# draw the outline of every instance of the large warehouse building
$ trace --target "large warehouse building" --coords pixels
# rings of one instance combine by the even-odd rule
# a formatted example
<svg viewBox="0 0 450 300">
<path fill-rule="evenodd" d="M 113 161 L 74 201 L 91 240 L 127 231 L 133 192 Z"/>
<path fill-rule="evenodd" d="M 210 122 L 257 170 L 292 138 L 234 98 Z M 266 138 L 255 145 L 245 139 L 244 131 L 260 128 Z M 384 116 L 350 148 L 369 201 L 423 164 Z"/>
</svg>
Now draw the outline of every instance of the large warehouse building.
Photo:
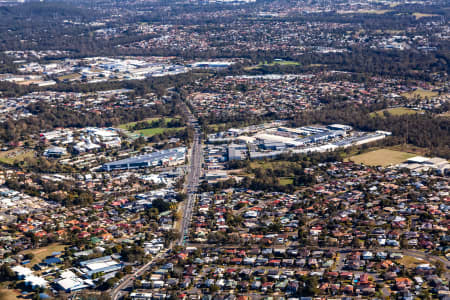
<svg viewBox="0 0 450 300">
<path fill-rule="evenodd" d="M 125 159 L 113 162 L 107 163 L 102 166 L 102 170 L 108 171 L 117 170 L 124 170 L 131 169 L 144 168 L 162 165 L 174 165 L 184 163 L 185 159 L 186 149 L 185 147 L 179 147 L 177 148 L 169 149 L 156 152 L 140 156 Z"/>
<path fill-rule="evenodd" d="M 119 262 L 115 260 L 110 256 L 106 256 L 102 257 L 83 261 L 79 263 L 81 267 L 80 270 L 87 278 L 91 278 L 93 274 L 101 273 L 104 274 L 117 271 L 123 268 L 124 264 Z"/>
</svg>

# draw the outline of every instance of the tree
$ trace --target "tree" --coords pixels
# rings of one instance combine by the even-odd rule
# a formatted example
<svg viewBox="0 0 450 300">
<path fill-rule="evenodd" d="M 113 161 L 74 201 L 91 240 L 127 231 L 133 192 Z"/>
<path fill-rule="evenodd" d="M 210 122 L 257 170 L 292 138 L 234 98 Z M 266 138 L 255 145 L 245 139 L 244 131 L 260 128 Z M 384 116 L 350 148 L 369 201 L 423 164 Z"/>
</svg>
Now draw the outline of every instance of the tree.
<svg viewBox="0 0 450 300">
<path fill-rule="evenodd" d="M 2 264 L 0 267 L 0 280 L 3 281 L 9 281 L 15 279 L 16 276 L 15 275 L 14 271 L 12 271 L 12 270 L 8 264 Z"/>
<path fill-rule="evenodd" d="M 123 271 L 127 274 L 131 274 L 132 271 L 132 267 L 129 265 L 128 265 L 124 267 Z"/>
<path fill-rule="evenodd" d="M 170 208 L 170 203 L 162 199 L 157 199 L 153 201 L 152 206 L 152 207 L 157 208 L 159 212 L 163 212 L 169 210 Z"/>
<path fill-rule="evenodd" d="M 362 248 L 364 244 L 363 241 L 362 241 L 359 239 L 355 237 L 354 237 L 352 241 L 352 247 L 356 249 Z"/>
<path fill-rule="evenodd" d="M 119 280 L 118 278 L 114 277 L 111 278 L 101 284 L 100 289 L 105 290 L 111 289 Z"/>
<path fill-rule="evenodd" d="M 436 274 L 438 274 L 440 276 L 445 273 L 445 266 L 441 261 L 437 261 L 435 265 L 436 267 Z"/>
<path fill-rule="evenodd" d="M 209 289 L 209 292 L 212 294 L 216 293 L 220 290 L 219 286 L 215 285 L 211 285 Z"/>
<path fill-rule="evenodd" d="M 185 193 L 179 193 L 177 194 L 175 199 L 179 202 L 181 202 L 187 199 L 187 194 Z"/>
<path fill-rule="evenodd" d="M 32 253 L 28 253 L 24 255 L 24 259 L 28 260 L 32 260 L 34 258 L 34 254 Z"/>
<path fill-rule="evenodd" d="M 304 285 L 302 289 L 299 289 L 299 291 L 300 295 L 304 295 L 313 296 L 317 295 L 319 291 L 318 288 L 318 281 L 317 277 L 312 276 L 310 277 L 306 277 L 302 278 L 303 284 Z"/>
</svg>

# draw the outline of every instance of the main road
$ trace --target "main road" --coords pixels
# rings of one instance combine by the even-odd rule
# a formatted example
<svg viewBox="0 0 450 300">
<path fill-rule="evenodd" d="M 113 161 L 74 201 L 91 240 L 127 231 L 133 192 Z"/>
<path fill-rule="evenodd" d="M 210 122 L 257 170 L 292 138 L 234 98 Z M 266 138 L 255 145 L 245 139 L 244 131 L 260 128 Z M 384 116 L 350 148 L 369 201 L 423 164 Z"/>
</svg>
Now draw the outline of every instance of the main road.
<svg viewBox="0 0 450 300">
<path fill-rule="evenodd" d="M 183 214 L 181 222 L 180 237 L 178 241 L 178 245 L 183 245 L 189 233 L 189 228 L 196 199 L 196 195 L 202 171 L 202 166 L 203 158 L 201 146 L 201 134 L 200 127 L 196 118 L 192 114 L 186 106 L 186 113 L 188 116 L 188 121 L 190 125 L 194 128 L 194 133 L 193 144 L 191 150 L 189 161 L 189 165 L 186 183 L 185 187 L 187 191 L 187 199 L 184 205 Z"/>
<path fill-rule="evenodd" d="M 196 118 L 193 115 L 187 106 L 185 106 L 185 113 L 188 119 L 188 125 L 194 128 L 194 134 L 193 141 L 188 162 L 188 170 L 187 179 L 185 183 L 185 187 L 187 191 L 187 199 L 184 204 L 183 214 L 181 224 L 180 239 L 175 242 L 179 245 L 183 245 L 186 237 L 188 236 L 189 227 L 195 203 L 196 194 L 202 170 L 202 166 L 203 158 L 201 146 L 201 130 Z M 160 253 L 154 257 L 148 262 L 134 271 L 132 274 L 125 276 L 119 284 L 111 290 L 111 299 L 116 300 L 120 299 L 124 290 L 132 286 L 135 279 L 146 271 L 158 260 L 164 257 L 167 257 L 175 243 L 172 243 L 166 251 Z"/>
<path fill-rule="evenodd" d="M 116 287 L 113 288 L 111 292 L 111 299 L 114 300 L 120 299 L 124 290 L 131 286 L 137 277 L 142 275 L 148 269 L 158 260 L 163 257 L 167 257 L 170 251 L 169 250 L 171 249 L 167 249 L 165 252 L 161 252 L 154 257 L 148 262 L 142 266 L 137 269 L 136 271 L 131 274 L 125 276 Z"/>
</svg>

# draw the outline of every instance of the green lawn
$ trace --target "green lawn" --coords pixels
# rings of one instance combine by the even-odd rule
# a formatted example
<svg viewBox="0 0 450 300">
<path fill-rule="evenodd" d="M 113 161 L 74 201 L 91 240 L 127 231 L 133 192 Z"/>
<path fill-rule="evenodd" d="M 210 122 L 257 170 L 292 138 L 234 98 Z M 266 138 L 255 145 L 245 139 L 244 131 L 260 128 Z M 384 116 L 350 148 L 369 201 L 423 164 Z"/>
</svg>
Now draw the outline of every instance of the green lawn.
<svg viewBox="0 0 450 300">
<path fill-rule="evenodd" d="M 395 107 L 397 108 L 392 108 L 378 111 L 374 112 L 373 111 L 370 115 L 373 117 L 377 115 L 381 117 L 385 116 L 384 115 L 383 112 L 386 111 L 387 111 L 392 115 L 398 116 L 399 115 L 404 115 L 408 114 L 410 115 L 419 113 L 423 113 L 423 111 L 421 110 L 416 110 L 408 108 L 402 107 Z"/>
<path fill-rule="evenodd" d="M 35 152 L 31 150 L 27 150 L 22 148 L 16 148 L 16 149 L 5 151 L 0 152 L 0 162 L 5 164 L 12 165 L 16 160 L 18 161 L 22 161 L 27 157 L 31 158 L 35 156 Z"/>
<path fill-rule="evenodd" d="M 294 61 L 278 60 L 276 60 L 270 63 L 266 63 L 264 64 L 270 66 L 281 65 L 301 65 L 298 62 Z"/>
<path fill-rule="evenodd" d="M 120 129 L 127 130 L 131 127 L 140 122 L 144 122 L 144 121 L 148 122 L 152 123 L 151 122 L 159 119 L 159 117 L 155 117 L 153 118 L 148 118 L 140 121 L 132 122 L 121 124 L 118 126 Z M 168 122 L 172 120 L 174 118 L 164 117 L 165 121 Z"/>
<path fill-rule="evenodd" d="M 142 135 L 148 137 L 159 134 L 169 131 L 179 131 L 185 129 L 185 127 L 176 127 L 172 128 L 164 127 L 159 127 L 130 131 L 129 129 L 139 122 L 143 122 L 145 121 L 150 123 L 154 121 L 159 119 L 159 117 L 154 117 L 156 118 L 148 118 L 144 120 L 135 122 L 132 122 L 121 124 L 118 127 L 121 129 L 126 130 L 130 132 L 130 134 L 138 135 Z M 166 123 L 172 121 L 174 118 L 167 117 L 163 117 Z"/>
<path fill-rule="evenodd" d="M 219 130 L 220 127 L 228 125 L 225 123 L 219 123 L 217 124 L 209 124 L 208 127 L 215 131 Z"/>
<path fill-rule="evenodd" d="M 292 186 L 293 182 L 293 178 L 285 177 L 281 177 L 279 183 L 280 181 L 280 185 L 289 185 L 291 184 Z"/>
<path fill-rule="evenodd" d="M 250 168 L 254 169 L 258 168 L 267 169 L 279 168 L 280 167 L 288 168 L 291 166 L 291 162 L 287 161 L 268 161 L 261 160 L 257 161 L 251 161 L 250 164 Z"/>
<path fill-rule="evenodd" d="M 439 94 L 440 93 L 428 90 L 420 89 L 416 89 L 415 91 L 404 93 L 401 95 L 409 99 L 419 98 L 423 98 L 422 99 L 427 97 L 430 98 L 438 96 Z"/>
<path fill-rule="evenodd" d="M 264 63 L 260 63 L 259 65 L 249 66 L 251 67 L 246 67 L 245 70 L 251 70 L 260 68 L 264 66 L 268 66 L 272 67 L 277 65 L 284 66 L 290 66 L 288 65 L 294 66 L 299 65 L 301 64 L 295 61 L 280 60 L 276 60 L 269 63 L 270 62 L 265 61 Z"/>
<path fill-rule="evenodd" d="M 164 132 L 171 131 L 179 131 L 185 129 L 185 127 L 180 127 L 168 128 L 158 127 L 156 128 L 152 128 L 139 130 L 133 131 L 133 133 L 145 136 L 147 137 L 159 134 Z"/>
<path fill-rule="evenodd" d="M 398 263 L 405 266 L 406 268 L 411 269 L 415 268 L 419 265 L 424 263 L 424 260 L 420 259 L 410 256 L 404 255 L 401 259 L 397 260 Z"/>
<path fill-rule="evenodd" d="M 34 256 L 29 265 L 31 267 L 39 263 L 54 252 L 59 252 L 64 250 L 65 246 L 59 243 L 55 243 L 48 246 L 36 249 L 26 250 L 22 252 L 22 254 L 26 254 L 30 253 L 34 254 Z"/>
<path fill-rule="evenodd" d="M 387 149 L 380 149 L 357 155 L 353 156 L 348 159 L 356 163 L 360 163 L 371 166 L 386 166 L 398 164 L 403 162 L 409 158 L 416 156 L 415 154 Z"/>
<path fill-rule="evenodd" d="M 72 80 L 81 78 L 81 75 L 77 73 L 71 73 L 73 74 L 69 74 L 58 77 L 58 80 L 62 81 L 67 80 Z"/>
</svg>

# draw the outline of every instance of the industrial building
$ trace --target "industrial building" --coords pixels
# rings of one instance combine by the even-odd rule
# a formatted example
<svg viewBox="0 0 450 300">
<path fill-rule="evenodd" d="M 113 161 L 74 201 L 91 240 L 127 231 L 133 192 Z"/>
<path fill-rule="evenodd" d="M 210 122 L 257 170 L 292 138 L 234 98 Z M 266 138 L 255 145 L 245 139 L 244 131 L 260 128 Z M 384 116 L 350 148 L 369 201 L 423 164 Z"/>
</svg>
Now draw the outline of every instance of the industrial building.
<svg viewBox="0 0 450 300">
<path fill-rule="evenodd" d="M 215 155 L 215 149 L 226 149 L 228 161 L 251 159 L 270 159 L 278 157 L 283 154 L 296 153 L 308 153 L 334 151 L 339 148 L 343 148 L 361 145 L 377 141 L 385 138 L 391 134 L 391 132 L 383 131 L 378 131 L 370 133 L 366 132 L 354 131 L 351 126 L 339 124 L 334 124 L 326 126 L 305 126 L 297 128 L 284 127 L 279 124 L 274 124 L 274 126 L 264 126 L 260 129 L 256 125 L 249 131 L 249 127 L 238 130 L 217 133 L 209 135 L 209 142 L 218 142 L 217 138 L 232 137 L 232 144 L 215 145 L 212 151 L 207 146 L 206 151 L 208 154 L 205 160 L 208 170 L 215 170 L 224 169 L 218 165 L 222 162 L 223 154 Z M 252 134 L 251 136 L 245 134 Z"/>
<path fill-rule="evenodd" d="M 228 177 L 228 175 L 226 171 L 222 171 L 218 170 L 220 171 L 211 171 L 206 173 L 205 175 L 205 179 L 208 181 L 226 180 Z"/>
<path fill-rule="evenodd" d="M 66 271 L 65 271 L 60 275 L 61 279 L 56 282 L 58 288 L 68 293 L 77 291 L 92 287 L 96 286 L 95 285 L 93 281 L 89 279 L 82 279 L 77 276 L 72 271 L 68 270 Z"/>
<path fill-rule="evenodd" d="M 334 138 L 342 136 L 345 136 L 346 132 L 342 130 L 324 130 L 324 131 L 316 133 L 310 136 L 300 140 L 298 141 L 302 144 L 304 144 L 317 143 L 327 141 Z"/>
<path fill-rule="evenodd" d="M 48 284 L 47 280 L 46 280 L 42 277 L 32 275 L 25 277 L 24 281 L 25 285 L 31 287 L 32 289 L 36 289 L 39 288 L 43 289 L 47 288 Z"/>
<path fill-rule="evenodd" d="M 16 275 L 19 280 L 24 280 L 24 284 L 27 286 L 31 287 L 32 289 L 41 288 L 46 288 L 48 284 L 48 283 L 44 278 L 34 275 L 32 270 L 31 269 L 20 266 L 15 266 L 11 269 Z"/>
<path fill-rule="evenodd" d="M 197 68 L 225 68 L 229 67 L 234 64 L 234 62 L 218 61 L 213 61 L 207 62 L 209 61 L 205 61 L 201 62 L 197 62 L 190 65 L 188 65 L 188 67 Z"/>
<path fill-rule="evenodd" d="M 335 142 L 334 145 L 338 146 L 339 147 L 346 148 L 351 146 L 355 146 L 364 144 L 377 141 L 386 138 L 387 133 L 383 133 L 379 132 L 381 133 L 369 133 L 356 136 L 349 137 L 340 141 Z"/>
<path fill-rule="evenodd" d="M 352 126 L 340 124 L 330 124 L 332 125 L 328 125 L 327 128 L 329 128 L 331 130 L 338 130 L 349 131 L 353 130 Z"/>
<path fill-rule="evenodd" d="M 56 147 L 51 147 L 45 150 L 43 154 L 44 156 L 49 157 L 53 157 L 57 158 L 67 154 L 67 152 L 65 148 L 61 147 L 58 147 L 54 146 Z"/>
<path fill-rule="evenodd" d="M 131 158 L 121 160 L 104 164 L 101 169 L 105 171 L 134 169 L 143 168 L 153 167 L 161 165 L 174 165 L 184 163 L 185 161 L 186 147 L 179 147 L 176 148 L 155 152 L 148 154 Z"/>
<path fill-rule="evenodd" d="M 275 158 L 284 153 L 281 151 L 262 152 L 250 151 L 249 154 L 250 159 L 268 159 Z"/>
<path fill-rule="evenodd" d="M 258 140 L 263 143 L 283 143 L 291 147 L 298 147 L 303 145 L 304 143 L 303 142 L 296 139 L 279 135 L 263 133 L 259 133 L 254 136 L 257 140 Z"/>
<path fill-rule="evenodd" d="M 245 159 L 247 150 L 247 146 L 245 145 L 230 144 L 228 147 L 228 159 L 229 161 L 236 160 L 241 160 Z"/>
<path fill-rule="evenodd" d="M 33 274 L 33 272 L 31 269 L 17 265 L 11 268 L 14 273 L 16 274 L 17 278 L 21 280 L 22 279 Z"/>
<path fill-rule="evenodd" d="M 406 168 L 412 171 L 421 172 L 434 171 L 442 175 L 446 175 L 450 174 L 450 163 L 446 159 L 437 157 L 429 158 L 420 156 L 416 156 L 409 159 L 403 163 L 397 166 L 401 168 Z"/>
<path fill-rule="evenodd" d="M 124 264 L 119 262 L 115 260 L 110 256 L 106 256 L 98 258 L 80 262 L 81 269 L 80 270 L 87 278 L 91 278 L 93 274 L 100 273 L 105 273 L 103 274 L 114 272 L 119 270 L 123 268 Z"/>
</svg>

